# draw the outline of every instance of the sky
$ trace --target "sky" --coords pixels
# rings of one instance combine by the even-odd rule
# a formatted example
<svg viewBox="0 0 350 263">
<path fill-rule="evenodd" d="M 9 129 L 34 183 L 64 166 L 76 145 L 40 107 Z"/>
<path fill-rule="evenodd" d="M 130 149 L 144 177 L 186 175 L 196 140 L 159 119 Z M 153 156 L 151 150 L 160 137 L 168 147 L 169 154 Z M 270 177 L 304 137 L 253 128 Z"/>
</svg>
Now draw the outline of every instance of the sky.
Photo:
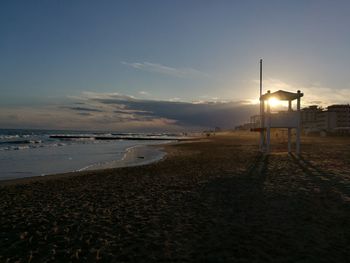
<svg viewBox="0 0 350 263">
<path fill-rule="evenodd" d="M 0 2 L 0 128 L 87 129 L 128 131 L 206 129 L 216 127 L 231 128 L 249 119 L 249 116 L 257 112 L 256 102 L 259 92 L 259 58 L 264 59 L 264 91 L 283 89 L 289 91 L 301 90 L 305 95 L 302 102 L 304 106 L 315 104 L 325 106 L 336 103 L 350 103 L 349 49 L 350 45 L 350 1 L 275 0 L 207 1 L 203 0 L 119 1 L 67 1 L 34 1 L 5 0 Z"/>
</svg>

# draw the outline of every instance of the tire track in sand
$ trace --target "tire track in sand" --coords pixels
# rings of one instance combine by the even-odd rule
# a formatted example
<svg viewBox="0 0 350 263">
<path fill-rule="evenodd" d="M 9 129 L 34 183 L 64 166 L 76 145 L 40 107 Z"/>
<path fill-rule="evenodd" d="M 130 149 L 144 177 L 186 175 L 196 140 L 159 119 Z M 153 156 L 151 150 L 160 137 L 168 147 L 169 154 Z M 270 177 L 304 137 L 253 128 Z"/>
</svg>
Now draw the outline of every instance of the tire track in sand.
<svg viewBox="0 0 350 263">
<path fill-rule="evenodd" d="M 294 154 L 290 155 L 292 161 L 300 167 L 307 176 L 316 182 L 319 186 L 321 191 L 331 190 L 339 195 L 344 202 L 350 202 L 350 184 L 342 179 L 342 176 L 335 173 L 331 171 L 325 171 L 318 167 L 314 165 L 308 160 L 301 155 L 298 156 Z"/>
</svg>

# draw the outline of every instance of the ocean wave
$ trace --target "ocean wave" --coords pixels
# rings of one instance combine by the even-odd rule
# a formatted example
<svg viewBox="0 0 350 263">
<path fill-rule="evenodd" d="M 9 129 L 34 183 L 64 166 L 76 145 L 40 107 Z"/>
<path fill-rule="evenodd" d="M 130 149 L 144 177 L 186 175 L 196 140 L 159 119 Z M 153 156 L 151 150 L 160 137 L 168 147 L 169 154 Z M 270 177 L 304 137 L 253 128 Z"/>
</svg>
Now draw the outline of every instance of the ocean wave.
<svg viewBox="0 0 350 263">
<path fill-rule="evenodd" d="M 15 146 L 17 147 L 12 147 L 12 150 L 23 150 L 31 148 L 28 146 Z"/>
<path fill-rule="evenodd" d="M 0 140 L 8 140 L 22 138 L 28 138 L 32 136 L 33 135 L 25 134 L 15 134 L 13 135 L 0 135 Z"/>
<path fill-rule="evenodd" d="M 10 140 L 6 140 L 8 141 L 0 141 L 0 145 L 3 144 L 1 145 L 7 144 L 12 145 L 16 144 L 14 145 L 21 144 L 38 144 L 42 143 L 42 140 L 14 140 L 16 141 Z"/>
</svg>

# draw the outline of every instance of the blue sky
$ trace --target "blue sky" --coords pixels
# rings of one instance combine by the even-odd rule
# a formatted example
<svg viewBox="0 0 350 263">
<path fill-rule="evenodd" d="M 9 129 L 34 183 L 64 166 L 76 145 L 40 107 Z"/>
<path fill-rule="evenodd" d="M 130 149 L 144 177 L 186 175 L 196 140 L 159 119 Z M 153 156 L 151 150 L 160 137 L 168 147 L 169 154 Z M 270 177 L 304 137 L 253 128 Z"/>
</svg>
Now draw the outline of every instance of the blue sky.
<svg viewBox="0 0 350 263">
<path fill-rule="evenodd" d="M 134 114 L 138 121 L 126 120 L 123 125 L 103 123 L 104 112 L 95 117 L 77 114 L 74 120 L 69 120 L 71 104 L 82 103 L 97 107 L 95 98 L 122 95 L 125 100 L 152 101 L 180 102 L 194 105 L 200 103 L 215 103 L 220 108 L 222 104 L 236 102 L 235 112 L 249 100 L 256 99 L 258 91 L 258 60 L 264 58 L 264 70 L 265 88 L 273 90 L 283 88 L 291 91 L 301 89 L 305 94 L 304 105 L 316 102 L 325 105 L 333 103 L 347 103 L 350 99 L 349 49 L 350 45 L 350 1 L 344 1 L 194 1 L 167 1 L 15 1 L 0 2 L 0 108 L 0 125 L 4 127 L 73 128 L 143 129 L 149 127 L 166 129 L 183 127 L 183 122 L 175 116 L 169 117 L 157 108 L 157 114 L 151 115 L 158 124 L 150 123 L 150 117 L 143 121 Z M 107 112 L 110 118 L 119 118 L 118 113 Z M 59 118 L 59 124 L 50 121 L 52 116 Z M 139 111 L 131 107 L 129 102 L 128 110 Z M 208 122 L 208 127 L 216 124 Z"/>
</svg>

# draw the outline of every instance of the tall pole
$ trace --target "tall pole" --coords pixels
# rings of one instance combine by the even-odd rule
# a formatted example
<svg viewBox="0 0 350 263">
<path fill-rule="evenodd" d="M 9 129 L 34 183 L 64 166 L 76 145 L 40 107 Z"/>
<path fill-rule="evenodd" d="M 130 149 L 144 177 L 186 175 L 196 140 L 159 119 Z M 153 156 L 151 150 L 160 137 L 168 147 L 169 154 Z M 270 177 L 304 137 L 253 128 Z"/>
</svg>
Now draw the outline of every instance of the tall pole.
<svg viewBox="0 0 350 263">
<path fill-rule="evenodd" d="M 262 95 L 262 64 L 263 60 L 261 58 L 260 60 L 260 98 Z"/>
</svg>

